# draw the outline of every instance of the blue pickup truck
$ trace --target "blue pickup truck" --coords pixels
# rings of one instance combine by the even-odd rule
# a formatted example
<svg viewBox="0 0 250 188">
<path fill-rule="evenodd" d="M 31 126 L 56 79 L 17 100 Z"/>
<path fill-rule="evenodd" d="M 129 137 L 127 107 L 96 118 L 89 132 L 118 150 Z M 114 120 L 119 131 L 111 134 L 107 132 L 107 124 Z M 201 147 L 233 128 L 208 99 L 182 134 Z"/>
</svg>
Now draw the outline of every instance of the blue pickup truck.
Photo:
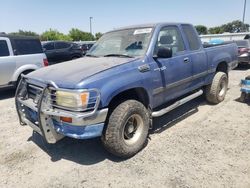
<svg viewBox="0 0 250 188">
<path fill-rule="evenodd" d="M 134 155 L 142 149 L 147 139 L 149 129 L 153 127 L 152 119 L 165 114 L 175 108 L 203 94 L 210 103 L 217 104 L 224 100 L 228 85 L 228 72 L 236 66 L 238 53 L 236 44 L 227 44 L 203 46 L 196 31 L 192 25 L 183 23 L 156 23 L 158 24 L 139 25 L 117 29 L 103 35 L 87 54 L 86 57 L 47 67 L 23 76 L 16 93 L 16 106 L 21 125 L 29 125 L 49 143 L 55 143 L 65 136 L 77 139 L 87 139 L 97 137 L 101 137 L 104 146 L 108 151 L 117 156 L 126 158 Z"/>
</svg>

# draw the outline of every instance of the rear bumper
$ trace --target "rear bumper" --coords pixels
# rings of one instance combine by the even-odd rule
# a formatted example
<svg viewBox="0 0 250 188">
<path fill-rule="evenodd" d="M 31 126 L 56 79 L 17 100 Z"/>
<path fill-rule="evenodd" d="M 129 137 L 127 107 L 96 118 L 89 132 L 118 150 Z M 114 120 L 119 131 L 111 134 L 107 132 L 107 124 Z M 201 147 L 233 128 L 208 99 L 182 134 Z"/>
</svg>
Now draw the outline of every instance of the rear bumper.
<svg viewBox="0 0 250 188">
<path fill-rule="evenodd" d="M 248 53 L 244 53 L 246 54 L 243 54 L 240 56 L 238 58 L 240 64 L 250 64 L 250 54 Z"/>
<path fill-rule="evenodd" d="M 39 103 L 37 105 L 32 99 L 23 97 L 21 92 L 19 92 L 20 88 L 18 88 L 16 95 L 16 106 L 17 112 L 19 116 L 20 122 L 23 125 L 27 124 L 35 131 L 42 135 L 48 143 L 55 143 L 61 139 L 65 136 L 74 138 L 79 139 L 87 139 L 101 136 L 104 127 L 104 123 L 106 119 L 108 111 L 107 108 L 90 112 L 75 112 L 58 109 L 53 108 L 48 104 L 47 104 L 45 99 L 46 93 L 46 88 L 44 88 L 42 92 L 42 96 Z M 67 123 L 60 120 L 60 117 L 68 117 L 72 118 L 72 123 Z"/>
</svg>

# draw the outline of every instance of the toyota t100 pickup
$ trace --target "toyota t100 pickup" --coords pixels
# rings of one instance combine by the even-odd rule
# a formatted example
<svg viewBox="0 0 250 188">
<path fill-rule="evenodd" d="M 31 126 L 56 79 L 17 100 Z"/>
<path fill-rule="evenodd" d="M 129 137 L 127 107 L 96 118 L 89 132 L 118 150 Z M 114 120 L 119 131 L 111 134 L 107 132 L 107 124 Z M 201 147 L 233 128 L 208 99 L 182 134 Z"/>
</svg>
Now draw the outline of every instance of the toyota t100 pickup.
<svg viewBox="0 0 250 188">
<path fill-rule="evenodd" d="M 147 140 L 149 129 L 153 127 L 152 119 L 162 115 L 179 106 L 199 96 L 204 93 L 210 103 L 217 104 L 224 100 L 228 85 L 228 71 L 237 66 L 237 59 L 238 53 L 236 44 L 224 44 L 216 46 L 203 46 L 193 26 L 189 24 L 175 23 L 159 23 L 155 24 L 133 26 L 114 30 L 103 35 L 87 54 L 86 57 L 47 67 L 23 76 L 16 93 L 16 106 L 21 125 L 29 125 L 49 143 L 55 143 L 65 136 L 80 139 L 86 139 L 100 137 L 106 149 L 114 155 L 125 158 L 133 156 L 143 148 Z"/>
</svg>

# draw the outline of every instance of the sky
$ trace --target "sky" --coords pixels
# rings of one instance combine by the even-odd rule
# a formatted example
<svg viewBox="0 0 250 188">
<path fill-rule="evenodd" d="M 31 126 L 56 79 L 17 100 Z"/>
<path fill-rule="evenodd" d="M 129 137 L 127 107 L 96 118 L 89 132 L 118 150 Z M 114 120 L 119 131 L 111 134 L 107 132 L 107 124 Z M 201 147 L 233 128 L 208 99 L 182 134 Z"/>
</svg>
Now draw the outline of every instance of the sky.
<svg viewBox="0 0 250 188">
<path fill-rule="evenodd" d="M 161 22 L 187 22 L 196 25 L 201 24 L 210 27 L 216 26 L 236 20 L 242 20 L 244 0 L 159 0 L 77 0 L 7 0 L 1 1 L 0 20 L 0 32 L 14 32 L 20 29 L 33 31 L 40 34 L 50 28 L 55 29 L 66 34 L 72 28 L 78 28 L 84 31 L 90 32 L 89 17 L 93 17 L 92 24 L 93 33 L 100 32 L 104 33 L 115 28 L 137 24 Z M 245 22 L 250 24 L 250 0 L 246 0 L 247 2 Z"/>
</svg>

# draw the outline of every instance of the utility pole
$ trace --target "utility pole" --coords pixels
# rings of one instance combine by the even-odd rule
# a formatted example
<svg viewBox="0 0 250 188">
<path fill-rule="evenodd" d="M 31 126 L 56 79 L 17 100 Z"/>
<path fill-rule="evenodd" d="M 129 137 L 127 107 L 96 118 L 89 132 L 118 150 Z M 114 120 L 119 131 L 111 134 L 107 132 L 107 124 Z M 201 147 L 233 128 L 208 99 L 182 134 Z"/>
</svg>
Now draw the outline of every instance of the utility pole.
<svg viewBox="0 0 250 188">
<path fill-rule="evenodd" d="M 244 4 L 243 15 L 243 20 L 242 18 L 243 26 L 243 30 L 244 28 L 246 32 L 245 23 L 244 25 L 245 20 L 245 16 L 246 8 L 246 0 L 244 0 Z"/>
<path fill-rule="evenodd" d="M 92 35 L 92 21 L 93 17 L 89 17 L 90 23 L 90 32 Z"/>
</svg>

